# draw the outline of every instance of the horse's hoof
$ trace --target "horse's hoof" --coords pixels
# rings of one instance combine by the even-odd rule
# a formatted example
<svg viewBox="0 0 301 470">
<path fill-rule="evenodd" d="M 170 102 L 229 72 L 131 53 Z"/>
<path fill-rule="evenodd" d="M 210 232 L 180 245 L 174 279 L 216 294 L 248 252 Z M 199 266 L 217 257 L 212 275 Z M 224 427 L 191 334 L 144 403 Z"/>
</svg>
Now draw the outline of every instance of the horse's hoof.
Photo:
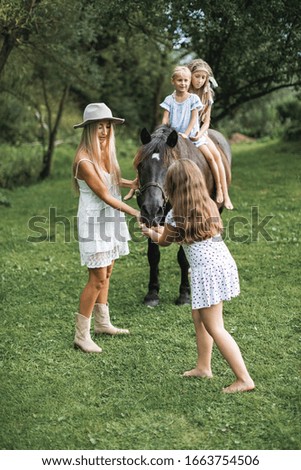
<svg viewBox="0 0 301 470">
<path fill-rule="evenodd" d="M 176 300 L 175 303 L 177 305 L 190 305 L 191 301 L 190 297 L 190 293 L 188 292 L 182 292 Z"/>
<path fill-rule="evenodd" d="M 143 300 L 144 305 L 148 306 L 149 307 L 154 307 L 158 305 L 159 303 L 159 297 L 157 292 L 155 291 L 151 292 L 147 292 L 149 293 L 144 297 L 144 302 Z"/>
</svg>

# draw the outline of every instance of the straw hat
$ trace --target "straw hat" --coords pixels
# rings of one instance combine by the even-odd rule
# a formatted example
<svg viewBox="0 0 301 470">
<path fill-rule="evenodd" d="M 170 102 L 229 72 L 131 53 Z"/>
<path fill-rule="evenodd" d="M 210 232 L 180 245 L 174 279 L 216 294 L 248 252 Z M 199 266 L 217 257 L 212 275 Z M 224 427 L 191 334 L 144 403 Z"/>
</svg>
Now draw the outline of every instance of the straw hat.
<svg viewBox="0 0 301 470">
<path fill-rule="evenodd" d="M 92 103 L 87 105 L 84 111 L 83 116 L 83 122 L 72 127 L 77 128 L 81 128 L 86 126 L 86 125 L 96 121 L 107 120 L 112 122 L 116 124 L 120 124 L 124 123 L 124 119 L 120 118 L 113 117 L 110 108 L 103 103 Z"/>
</svg>

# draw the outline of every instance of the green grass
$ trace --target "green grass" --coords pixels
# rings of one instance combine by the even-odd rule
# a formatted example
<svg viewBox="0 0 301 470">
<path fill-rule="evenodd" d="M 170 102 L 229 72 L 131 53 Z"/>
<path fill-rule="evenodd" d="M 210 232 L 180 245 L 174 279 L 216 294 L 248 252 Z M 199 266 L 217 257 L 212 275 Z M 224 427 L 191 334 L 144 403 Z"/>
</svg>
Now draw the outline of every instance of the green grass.
<svg viewBox="0 0 301 470">
<path fill-rule="evenodd" d="M 241 296 L 225 304 L 225 324 L 240 346 L 257 388 L 252 394 L 222 395 L 221 388 L 233 381 L 233 374 L 215 347 L 213 358 L 214 379 L 183 379 L 180 374 L 195 365 L 196 353 L 194 333 L 189 307 L 175 307 L 174 302 L 178 292 L 179 273 L 176 261 L 176 245 L 161 250 L 161 303 L 156 309 L 147 309 L 142 304 L 148 281 L 146 240 L 131 242 L 131 254 L 117 261 L 113 275 L 109 299 L 113 321 L 118 326 L 131 328 L 131 335 L 127 337 L 99 337 L 96 341 L 104 349 L 101 355 L 89 355 L 73 349 L 74 319 L 80 293 L 86 281 L 86 270 L 80 267 L 77 243 L 73 235 L 68 243 L 64 242 L 64 228 L 61 222 L 52 227 L 51 240 L 40 243 L 29 243 L 26 238 L 37 235 L 28 229 L 28 220 L 37 215 L 49 218 L 49 207 L 55 207 L 58 215 L 73 219 L 77 209 L 77 200 L 71 191 L 70 167 L 74 151 L 72 146 L 59 146 L 55 156 L 53 177 L 43 183 L 2 192 L 12 206 L 1 206 L 1 302 L 2 306 L 0 344 L 1 375 L 0 380 L 1 413 L 0 446 L 4 449 L 301 449 L 300 384 L 300 184 L 301 164 L 298 144 L 266 143 L 234 146 L 232 196 L 236 211 L 224 211 L 223 218 L 226 229 L 226 242 L 237 262 L 241 281 Z M 132 160 L 136 147 L 125 141 L 119 157 L 125 177 L 133 177 Z M 253 231 L 251 207 L 257 207 L 259 223 L 267 216 L 274 216 L 265 227 L 272 240 L 268 242 L 260 233 L 256 235 L 256 222 L 253 208 Z"/>
</svg>

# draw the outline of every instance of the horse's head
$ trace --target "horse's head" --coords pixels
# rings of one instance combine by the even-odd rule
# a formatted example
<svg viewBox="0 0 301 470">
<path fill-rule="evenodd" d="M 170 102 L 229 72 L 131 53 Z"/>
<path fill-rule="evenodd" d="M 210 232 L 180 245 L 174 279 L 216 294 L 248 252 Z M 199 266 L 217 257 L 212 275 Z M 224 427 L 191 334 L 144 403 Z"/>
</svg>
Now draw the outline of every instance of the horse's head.
<svg viewBox="0 0 301 470">
<path fill-rule="evenodd" d="M 141 216 L 144 223 L 148 226 L 158 225 L 163 217 L 167 199 L 164 189 L 164 184 L 166 172 L 170 161 L 173 157 L 172 150 L 176 145 L 178 141 L 178 136 L 177 132 L 168 126 L 163 125 L 157 128 L 155 132 L 151 134 L 145 129 L 142 130 L 140 136 L 142 145 L 137 154 L 134 163 L 138 172 L 140 187 L 137 193 L 137 201 L 141 211 Z"/>
</svg>

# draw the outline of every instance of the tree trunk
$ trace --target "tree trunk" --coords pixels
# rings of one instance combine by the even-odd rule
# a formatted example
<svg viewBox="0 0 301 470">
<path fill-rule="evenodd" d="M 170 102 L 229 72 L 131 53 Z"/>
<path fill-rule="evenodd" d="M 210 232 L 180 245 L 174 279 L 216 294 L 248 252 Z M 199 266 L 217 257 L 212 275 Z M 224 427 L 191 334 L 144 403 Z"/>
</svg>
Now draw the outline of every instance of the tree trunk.
<svg viewBox="0 0 301 470">
<path fill-rule="evenodd" d="M 64 89 L 62 97 L 60 101 L 53 129 L 49 128 L 49 133 L 48 146 L 43 156 L 43 162 L 41 171 L 39 177 L 40 180 L 43 180 L 50 176 L 51 170 L 51 164 L 54 150 L 55 146 L 55 142 L 58 129 L 62 115 L 65 102 L 68 95 L 69 89 L 69 84 Z"/>
<path fill-rule="evenodd" d="M 16 37 L 13 35 L 6 35 L 4 38 L 1 50 L 0 51 L 0 76 L 2 72 L 10 54 L 14 47 L 16 42 Z"/>
<path fill-rule="evenodd" d="M 31 18 L 33 14 L 34 10 L 37 6 L 43 0 L 25 0 L 23 6 L 20 11 L 20 17 L 16 17 L 14 23 L 14 27 L 10 33 L 8 28 L 5 32 L 1 32 L 1 36 L 3 37 L 3 43 L 0 52 L 0 77 L 3 70 L 11 52 L 18 45 L 17 40 L 21 39 L 23 43 L 28 42 L 29 36 L 31 32 L 28 28 L 28 26 L 24 27 Z M 22 10 L 26 12 L 22 17 Z"/>
</svg>

